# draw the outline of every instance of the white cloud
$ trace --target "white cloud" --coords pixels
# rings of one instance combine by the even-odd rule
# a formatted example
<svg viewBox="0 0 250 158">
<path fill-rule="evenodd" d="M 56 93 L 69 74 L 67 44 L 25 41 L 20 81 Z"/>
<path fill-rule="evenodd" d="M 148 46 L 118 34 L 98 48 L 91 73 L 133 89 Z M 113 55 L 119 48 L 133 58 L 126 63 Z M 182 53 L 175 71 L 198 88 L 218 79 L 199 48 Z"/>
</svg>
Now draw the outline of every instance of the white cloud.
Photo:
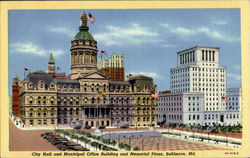
<svg viewBox="0 0 250 158">
<path fill-rule="evenodd" d="M 170 26 L 168 24 L 164 23 L 160 23 L 160 26 L 166 27 Z"/>
<path fill-rule="evenodd" d="M 129 25 L 131 26 L 121 27 L 117 26 L 109 25 L 104 26 L 105 30 L 105 32 L 94 34 L 94 36 L 98 41 L 99 42 L 104 44 L 108 46 L 113 45 L 120 45 L 125 43 L 134 44 L 138 44 L 144 42 L 150 42 L 154 41 L 149 38 L 157 37 L 158 35 L 158 33 L 150 31 L 150 28 L 140 26 L 140 25 L 133 23 Z"/>
<path fill-rule="evenodd" d="M 188 35 L 192 35 L 196 33 L 196 32 L 190 29 L 189 29 L 182 27 L 177 27 L 179 28 L 171 29 L 171 31 L 169 32 L 181 34 L 184 35 L 182 34 Z"/>
<path fill-rule="evenodd" d="M 241 75 L 234 73 L 228 73 L 227 76 L 228 77 L 238 81 L 241 80 Z"/>
<path fill-rule="evenodd" d="M 162 47 L 169 48 L 174 48 L 178 46 L 176 45 L 169 44 L 166 44 L 162 45 Z"/>
<path fill-rule="evenodd" d="M 52 52 L 55 57 L 60 55 L 63 54 L 63 51 L 59 50 L 45 50 L 37 45 L 36 45 L 31 42 L 27 42 L 25 43 L 16 43 L 10 44 L 10 52 L 16 53 L 20 53 L 36 55 L 41 56 L 47 56 Z"/>
<path fill-rule="evenodd" d="M 48 26 L 47 31 L 51 32 L 60 33 L 64 34 L 70 37 L 74 37 L 74 31 L 71 30 L 67 28 L 61 27 L 49 27 Z"/>
<path fill-rule="evenodd" d="M 240 41 L 240 38 L 236 38 L 228 37 L 224 35 L 217 31 L 209 29 L 208 27 L 201 27 L 197 29 L 197 33 L 203 33 L 209 37 L 213 39 L 214 39 L 226 42 L 235 42 Z"/>
<path fill-rule="evenodd" d="M 127 74 L 131 74 L 135 76 L 139 75 L 143 75 L 154 78 L 160 78 L 160 75 L 155 72 L 144 72 L 141 71 L 137 72 L 131 72 Z"/>
<path fill-rule="evenodd" d="M 221 25 L 227 25 L 229 23 L 225 21 L 212 20 L 214 21 L 211 21 L 212 24 Z"/>
<path fill-rule="evenodd" d="M 187 36 L 191 36 L 195 35 L 204 34 L 208 37 L 217 40 L 227 42 L 239 42 L 240 40 L 240 38 L 232 37 L 228 37 L 228 36 L 221 33 L 216 30 L 211 29 L 207 27 L 202 26 L 197 28 L 198 29 L 191 29 L 183 27 L 179 27 L 175 28 L 170 26 L 166 24 L 167 27 L 164 27 L 172 33 L 182 35 L 179 37 Z M 161 26 L 164 26 L 164 23 L 160 23 Z"/>
</svg>

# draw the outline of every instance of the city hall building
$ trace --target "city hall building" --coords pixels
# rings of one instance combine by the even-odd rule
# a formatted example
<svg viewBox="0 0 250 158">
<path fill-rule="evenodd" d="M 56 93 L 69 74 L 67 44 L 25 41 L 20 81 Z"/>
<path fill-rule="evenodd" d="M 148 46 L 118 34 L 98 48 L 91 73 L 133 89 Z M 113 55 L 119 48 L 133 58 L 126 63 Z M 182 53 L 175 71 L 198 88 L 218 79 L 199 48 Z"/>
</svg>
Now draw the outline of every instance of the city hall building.
<svg viewBox="0 0 250 158">
<path fill-rule="evenodd" d="M 81 23 L 79 28 L 79 32 L 71 42 L 71 72 L 70 76 L 62 75 L 58 75 L 55 71 L 55 62 L 52 54 L 50 57 L 48 67 L 48 72 L 38 71 L 29 73 L 23 81 L 19 81 L 18 77 L 14 78 L 13 83 L 15 88 L 13 89 L 14 109 L 18 115 L 20 109 L 20 118 L 25 127 L 40 127 L 64 125 L 75 125 L 92 126 L 97 127 L 102 125 L 107 126 L 119 126 L 123 125 L 144 126 L 155 126 L 157 123 L 157 99 L 151 96 L 156 87 L 153 82 L 152 78 L 141 75 L 131 77 L 125 81 L 113 81 L 106 75 L 98 71 L 97 66 L 97 43 L 88 30 L 86 13 L 84 11 L 81 16 Z"/>
</svg>

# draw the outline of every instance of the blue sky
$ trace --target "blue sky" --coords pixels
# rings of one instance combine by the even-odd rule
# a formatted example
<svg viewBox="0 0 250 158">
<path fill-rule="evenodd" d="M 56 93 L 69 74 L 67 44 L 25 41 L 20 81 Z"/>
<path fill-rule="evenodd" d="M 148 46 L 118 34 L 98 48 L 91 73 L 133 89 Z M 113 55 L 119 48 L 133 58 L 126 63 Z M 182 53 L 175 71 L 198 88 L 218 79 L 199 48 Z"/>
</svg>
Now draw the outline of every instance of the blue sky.
<svg viewBox="0 0 250 158">
<path fill-rule="evenodd" d="M 86 13 L 90 12 L 95 18 L 94 24 L 89 23 L 90 32 L 98 43 L 98 58 L 100 58 L 100 51 L 104 49 L 107 53 L 107 57 L 113 53 L 120 53 L 124 54 L 125 60 L 125 73 L 142 74 L 153 77 L 154 81 L 157 85 L 159 90 L 170 90 L 170 68 L 177 67 L 177 57 L 176 52 L 198 45 L 201 46 L 207 46 L 220 47 L 220 65 L 227 67 L 227 87 L 241 87 L 241 50 L 240 9 L 161 9 L 111 10 L 94 10 L 85 10 Z M 26 66 L 31 71 L 42 70 L 46 71 L 50 53 L 53 52 L 56 62 L 56 66 L 60 66 L 63 72 L 70 73 L 70 42 L 78 32 L 78 28 L 80 24 L 80 16 L 83 10 L 9 10 L 9 83 L 11 86 L 13 77 L 18 74 L 20 79 L 23 79 L 23 71 Z"/>
</svg>

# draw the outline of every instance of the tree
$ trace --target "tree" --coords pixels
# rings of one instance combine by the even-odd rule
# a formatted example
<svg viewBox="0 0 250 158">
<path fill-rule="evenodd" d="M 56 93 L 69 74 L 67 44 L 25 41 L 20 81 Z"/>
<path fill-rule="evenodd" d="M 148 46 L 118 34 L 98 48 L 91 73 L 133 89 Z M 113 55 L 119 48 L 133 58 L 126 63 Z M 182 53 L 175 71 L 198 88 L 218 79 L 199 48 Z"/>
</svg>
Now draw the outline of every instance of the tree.
<svg viewBox="0 0 250 158">
<path fill-rule="evenodd" d="M 194 130 L 193 130 L 195 126 L 194 125 L 190 125 L 190 127 L 193 133 L 193 141 L 194 139 Z"/>
</svg>

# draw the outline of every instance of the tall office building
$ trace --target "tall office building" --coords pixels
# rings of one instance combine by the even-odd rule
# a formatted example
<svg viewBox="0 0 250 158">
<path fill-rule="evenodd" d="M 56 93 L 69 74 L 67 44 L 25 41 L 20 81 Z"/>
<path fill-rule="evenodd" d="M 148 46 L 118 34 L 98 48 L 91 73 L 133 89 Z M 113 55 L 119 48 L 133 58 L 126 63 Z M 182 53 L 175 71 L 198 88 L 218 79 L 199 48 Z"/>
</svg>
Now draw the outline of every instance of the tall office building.
<svg viewBox="0 0 250 158">
<path fill-rule="evenodd" d="M 104 74 L 109 77 L 112 81 L 124 81 L 124 77 L 125 72 L 124 67 L 124 58 L 123 54 L 112 54 L 109 59 L 102 59 L 99 61 L 98 62 L 97 66 L 100 72 Z"/>
<path fill-rule="evenodd" d="M 195 46 L 195 47 L 184 50 L 177 53 L 177 60 L 178 58 L 177 68 L 171 68 L 171 93 L 182 92 L 204 92 L 204 111 L 218 111 L 226 109 L 225 96 L 226 98 L 226 67 L 220 66 L 219 61 L 219 48 L 211 47 L 207 47 Z"/>
</svg>

